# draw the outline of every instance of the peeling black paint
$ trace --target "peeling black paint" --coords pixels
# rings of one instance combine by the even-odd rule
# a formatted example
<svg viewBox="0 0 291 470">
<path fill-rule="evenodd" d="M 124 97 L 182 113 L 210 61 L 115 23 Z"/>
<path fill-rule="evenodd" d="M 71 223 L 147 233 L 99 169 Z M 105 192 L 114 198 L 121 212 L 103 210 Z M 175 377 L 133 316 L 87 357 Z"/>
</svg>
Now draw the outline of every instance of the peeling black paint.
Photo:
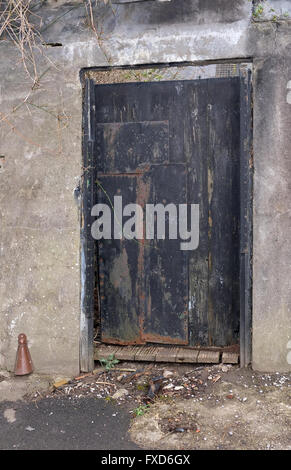
<svg viewBox="0 0 291 470">
<path fill-rule="evenodd" d="M 238 343 L 239 325 L 239 222 L 240 90 L 240 78 L 230 78 L 188 81 L 99 85 L 95 86 L 96 102 L 96 137 L 95 158 L 98 168 L 98 178 L 106 189 L 107 196 L 99 190 L 98 197 L 102 202 L 120 192 L 125 202 L 154 203 L 163 201 L 178 203 L 200 203 L 200 244 L 198 249 L 190 254 L 180 251 L 176 240 L 154 241 L 144 244 L 126 240 L 105 240 L 99 243 L 99 256 L 102 334 L 103 341 L 125 344 L 151 342 L 190 344 L 192 346 L 225 346 Z"/>
</svg>

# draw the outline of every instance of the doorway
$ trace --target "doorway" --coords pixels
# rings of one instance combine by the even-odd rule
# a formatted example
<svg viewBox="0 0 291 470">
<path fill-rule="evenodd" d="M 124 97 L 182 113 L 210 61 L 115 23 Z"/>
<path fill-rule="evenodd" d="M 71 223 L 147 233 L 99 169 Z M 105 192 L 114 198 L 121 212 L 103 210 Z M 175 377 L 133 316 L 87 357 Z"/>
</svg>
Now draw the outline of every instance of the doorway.
<svg viewBox="0 0 291 470">
<path fill-rule="evenodd" d="M 221 348 L 239 345 L 244 334 L 244 346 L 248 343 L 249 334 L 248 327 L 250 306 L 251 212 L 251 174 L 249 157 L 251 142 L 250 73 L 242 76 L 189 80 L 177 80 L 100 84 L 90 78 L 86 80 L 87 111 L 84 115 L 84 151 L 90 167 L 86 174 L 89 199 L 83 208 L 84 220 L 88 222 L 84 235 L 91 258 L 88 297 L 91 303 L 93 281 L 97 300 L 101 343 L 126 345 L 153 344 L 181 345 L 192 348 Z M 132 218 L 132 213 L 124 213 L 124 208 L 132 204 L 140 206 L 145 215 L 147 205 L 162 207 L 165 227 L 164 238 L 158 238 L 157 223 L 158 210 L 155 212 L 154 237 L 146 238 L 146 217 L 142 221 L 142 237 L 130 239 L 123 236 L 124 225 Z M 198 245 L 191 249 L 180 249 L 184 239 L 171 236 L 171 228 L 176 220 L 179 236 L 179 208 L 187 206 L 187 235 L 191 234 L 191 206 L 198 207 L 199 216 L 198 223 L 199 228 Z M 92 225 L 98 218 L 91 216 L 92 207 L 98 203 L 111 207 L 110 238 L 96 240 L 92 239 Z M 243 350 L 249 350 L 249 344 Z"/>
</svg>

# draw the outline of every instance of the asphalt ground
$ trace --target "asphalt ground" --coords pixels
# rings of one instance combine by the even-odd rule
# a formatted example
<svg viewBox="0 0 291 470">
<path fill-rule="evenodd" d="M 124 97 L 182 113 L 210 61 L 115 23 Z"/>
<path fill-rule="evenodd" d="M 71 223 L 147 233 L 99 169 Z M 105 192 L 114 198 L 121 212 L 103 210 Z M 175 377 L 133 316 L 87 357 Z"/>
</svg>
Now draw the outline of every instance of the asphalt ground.
<svg viewBox="0 0 291 470">
<path fill-rule="evenodd" d="M 130 441 L 128 434 L 130 419 L 128 412 L 104 400 L 91 397 L 79 399 L 66 397 L 58 398 L 45 398 L 34 402 L 30 401 L 4 402 L 0 403 L 0 450 L 7 450 L 130 450 L 138 449 L 137 445 Z"/>
</svg>

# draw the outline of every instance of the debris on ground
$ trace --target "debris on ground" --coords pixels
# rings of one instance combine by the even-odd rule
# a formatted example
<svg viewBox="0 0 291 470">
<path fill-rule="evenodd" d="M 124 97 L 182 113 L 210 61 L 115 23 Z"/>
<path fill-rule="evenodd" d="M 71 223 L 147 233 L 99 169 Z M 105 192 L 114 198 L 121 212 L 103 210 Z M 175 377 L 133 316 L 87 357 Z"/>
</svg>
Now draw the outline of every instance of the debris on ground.
<svg viewBox="0 0 291 470">
<path fill-rule="evenodd" d="M 70 379 L 60 379 L 62 380 L 55 381 L 53 385 L 54 388 L 57 388 L 62 387 L 62 386 L 67 384 L 68 382 L 69 384 Z"/>
<path fill-rule="evenodd" d="M 207 365 L 124 362 L 110 367 L 99 366 L 91 373 L 85 373 L 71 379 L 59 377 L 55 379 L 49 390 L 30 393 L 26 398 L 36 402 L 43 398 L 61 398 L 65 396 L 70 400 L 76 400 L 88 397 L 103 399 L 117 406 L 121 406 L 129 412 L 132 417 L 131 434 L 132 438 L 139 446 L 147 448 L 168 449 L 212 448 L 217 449 L 249 449 L 253 448 L 272 449 L 291 448 L 290 438 L 288 443 L 288 436 L 290 428 L 290 375 L 279 373 L 266 374 L 255 372 L 249 368 L 240 369 L 238 365 L 224 364 Z"/>
<path fill-rule="evenodd" d="M 181 411 L 174 415 L 170 416 L 161 418 L 159 422 L 160 427 L 162 432 L 167 433 L 192 431 L 196 432 L 198 428 L 196 418 L 191 415 L 187 414 Z"/>
<path fill-rule="evenodd" d="M 224 371 L 217 366 L 205 366 L 185 373 L 177 379 L 168 382 L 144 415 L 137 418 L 133 421 L 130 431 L 131 436 L 135 443 L 147 449 L 215 449 L 219 450 L 226 449 L 240 450 L 253 449 L 266 449 L 291 450 L 291 440 L 290 436 L 291 414 L 290 375 L 281 373 L 263 374 L 247 369 L 241 369 L 236 365 Z"/>
<path fill-rule="evenodd" d="M 127 389 L 119 389 L 119 390 L 115 392 L 112 396 L 113 399 L 117 400 L 124 397 L 128 395 L 129 393 Z"/>
<path fill-rule="evenodd" d="M 220 380 L 223 368 L 225 375 L 233 366 L 224 364 L 212 366 L 205 368 L 204 366 L 190 367 L 180 365 L 175 367 L 171 370 L 160 365 L 151 363 L 136 366 L 137 367 L 113 367 L 109 369 L 105 367 L 96 368 L 93 372 L 80 375 L 72 379 L 66 378 L 59 378 L 55 381 L 50 389 L 49 393 L 41 394 L 35 392 L 32 398 L 36 399 L 43 397 L 68 395 L 66 396 L 79 398 L 93 394 L 97 398 L 104 398 L 108 400 L 116 400 L 117 404 L 121 404 L 130 399 L 133 408 L 140 404 L 149 404 L 154 402 L 157 398 L 164 399 L 169 399 L 177 397 L 189 398 L 193 398 L 198 390 L 207 386 Z"/>
<path fill-rule="evenodd" d="M 29 397 L 35 399 L 43 397 L 66 395 L 71 398 L 79 398 L 91 395 L 109 400 L 115 400 L 118 405 L 131 403 L 132 410 L 141 404 L 147 405 L 152 403 L 156 400 L 169 401 L 178 398 L 200 400 L 205 398 L 205 393 L 209 395 L 206 399 L 211 399 L 211 390 L 216 383 L 224 381 L 231 372 L 236 371 L 239 375 L 240 367 L 227 364 L 222 364 L 206 366 L 180 365 L 173 365 L 165 367 L 161 364 L 143 363 L 142 367 L 137 363 L 126 363 L 121 367 L 114 367 L 108 370 L 104 367 L 98 367 L 91 373 L 87 373 L 71 379 L 67 378 L 63 379 L 59 378 L 52 386 L 48 393 L 36 393 Z M 257 374 L 253 373 L 251 379 L 253 387 L 258 389 L 259 394 L 266 392 L 271 385 L 278 388 L 290 383 L 290 377 L 279 374 Z M 248 398 L 244 396 L 235 396 L 231 389 L 224 397 L 229 400 L 236 398 L 244 403 Z M 250 385 L 245 384 L 245 389 Z"/>
</svg>

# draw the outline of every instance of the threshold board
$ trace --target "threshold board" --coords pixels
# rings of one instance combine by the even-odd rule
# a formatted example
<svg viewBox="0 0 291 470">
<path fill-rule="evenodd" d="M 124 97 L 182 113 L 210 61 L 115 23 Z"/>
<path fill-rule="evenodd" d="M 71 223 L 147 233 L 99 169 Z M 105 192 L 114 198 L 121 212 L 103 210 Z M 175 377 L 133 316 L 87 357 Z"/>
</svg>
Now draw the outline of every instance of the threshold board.
<svg viewBox="0 0 291 470">
<path fill-rule="evenodd" d="M 222 354 L 222 363 L 230 363 L 234 364 L 238 362 L 239 355 L 235 353 L 229 354 L 216 350 L 196 349 L 168 346 L 170 347 L 148 345 L 140 346 L 121 346 L 102 344 L 94 345 L 94 360 L 105 359 L 112 354 L 117 359 L 121 361 L 137 361 L 160 362 L 191 363 L 220 363 Z"/>
</svg>

